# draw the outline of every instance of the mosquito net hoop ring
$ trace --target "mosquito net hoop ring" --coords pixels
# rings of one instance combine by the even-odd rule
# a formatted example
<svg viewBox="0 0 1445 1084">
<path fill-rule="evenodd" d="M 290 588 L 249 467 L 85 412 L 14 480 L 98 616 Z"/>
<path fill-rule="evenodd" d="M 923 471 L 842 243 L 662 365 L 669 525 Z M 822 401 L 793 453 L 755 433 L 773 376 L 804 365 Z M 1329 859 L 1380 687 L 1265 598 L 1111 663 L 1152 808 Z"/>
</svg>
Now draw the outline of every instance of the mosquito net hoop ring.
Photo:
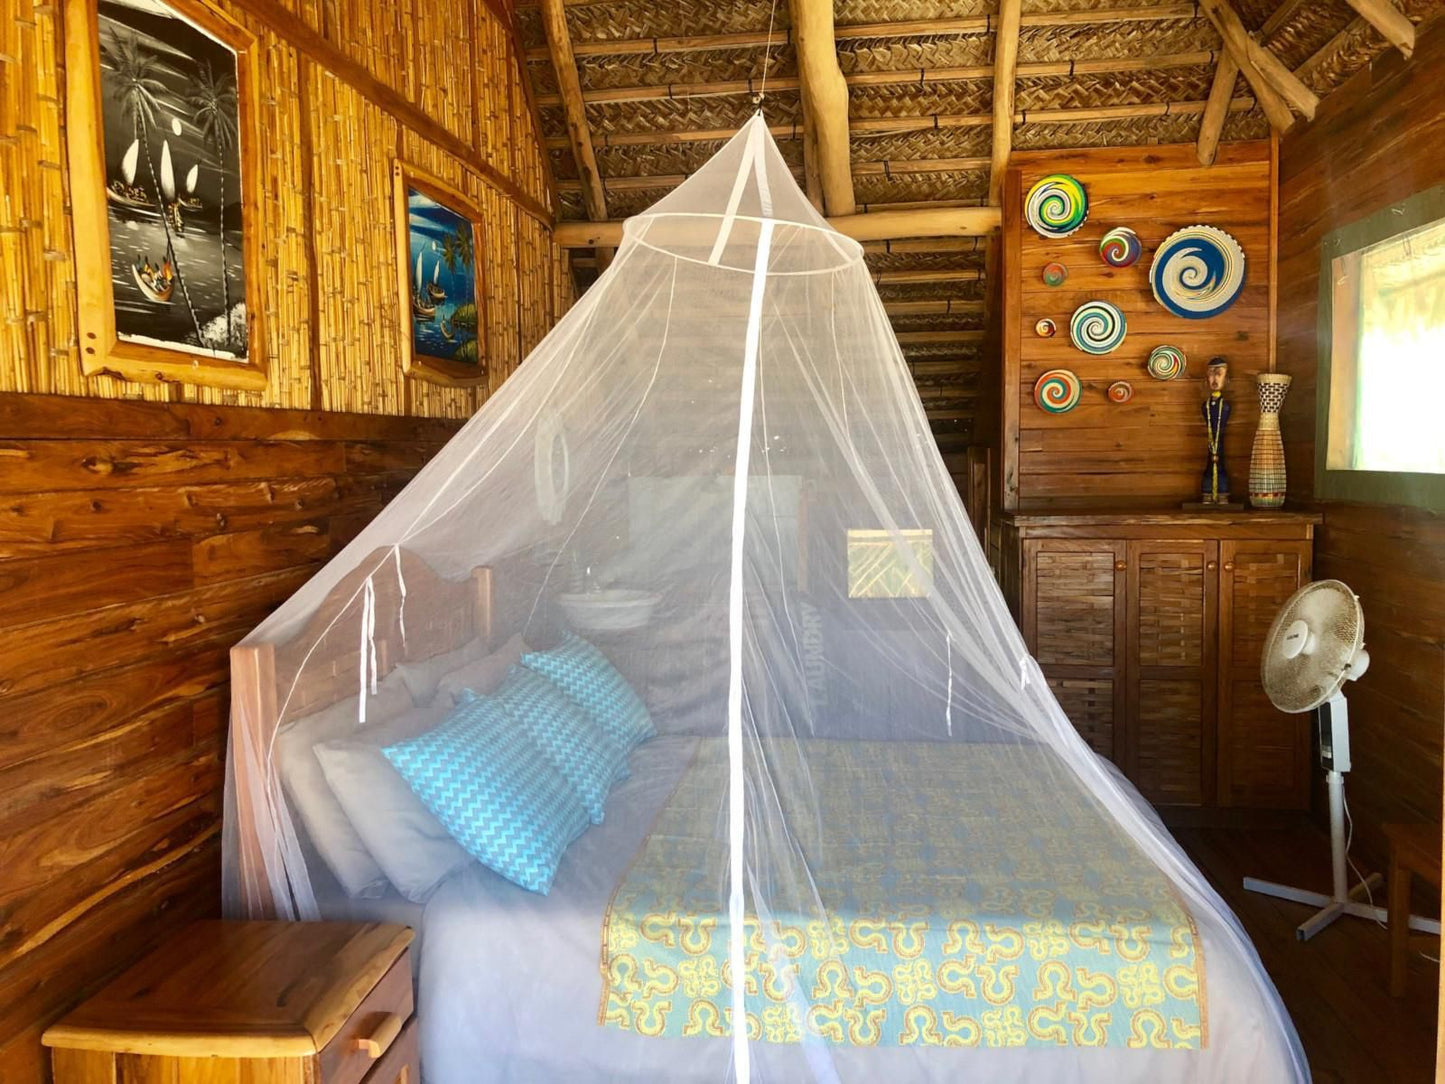
<svg viewBox="0 0 1445 1084">
<path fill-rule="evenodd" d="M 974 391 L 958 370 L 910 372 L 858 243 L 834 232 L 805 196 L 759 118 L 644 215 L 628 221 L 618 258 L 452 440 L 400 491 L 326 493 L 350 514 L 382 512 L 234 650 L 223 850 L 224 909 L 235 916 L 404 922 L 413 926 L 425 1084 L 533 1080 L 1005 1082 L 1307 1081 L 1308 1068 L 1286 1011 L 1239 923 L 1129 780 L 1081 739 L 1010 615 L 929 426 L 934 403 Z M 1108 680 L 1086 675 L 1056 691 L 1076 704 L 1114 696 Z M 1117 574 L 1084 558 L 1065 572 L 1083 585 Z"/>
</svg>

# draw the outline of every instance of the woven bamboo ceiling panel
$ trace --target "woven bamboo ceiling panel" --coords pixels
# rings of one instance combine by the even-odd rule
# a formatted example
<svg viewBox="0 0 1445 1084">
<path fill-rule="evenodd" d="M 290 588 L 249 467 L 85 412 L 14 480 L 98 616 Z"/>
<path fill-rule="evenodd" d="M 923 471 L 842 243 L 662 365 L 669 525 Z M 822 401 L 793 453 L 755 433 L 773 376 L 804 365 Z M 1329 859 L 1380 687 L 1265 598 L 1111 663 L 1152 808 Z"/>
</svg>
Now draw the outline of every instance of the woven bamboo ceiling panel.
<svg viewBox="0 0 1445 1084">
<path fill-rule="evenodd" d="M 805 179 L 798 63 L 789 27 L 790 0 L 563 0 L 566 26 L 608 218 L 619 219 L 643 210 L 697 169 L 750 114 L 766 69 L 765 114 L 801 184 Z M 837 59 L 849 89 L 848 113 L 853 192 L 859 211 L 920 206 L 971 206 L 989 202 L 993 80 L 999 0 L 834 0 Z M 1195 142 L 1205 106 L 1225 45 L 1196 0 L 1022 0 L 1011 147 L 1021 150 Z M 868 262 L 903 344 L 941 443 L 968 441 L 985 295 L 983 242 L 922 240 L 868 244 Z M 1390 45 L 1343 0 L 1230 0 L 1245 28 L 1318 96 L 1328 94 Z M 518 19 L 564 220 L 589 217 L 538 0 L 519 0 Z M 1271 129 L 1246 80 L 1239 78 L 1219 137 L 1223 142 L 1264 138 Z M 1445 0 L 1392 0 L 1416 24 L 1445 7 Z M 596 261 L 579 253 L 579 278 L 593 275 Z"/>
</svg>

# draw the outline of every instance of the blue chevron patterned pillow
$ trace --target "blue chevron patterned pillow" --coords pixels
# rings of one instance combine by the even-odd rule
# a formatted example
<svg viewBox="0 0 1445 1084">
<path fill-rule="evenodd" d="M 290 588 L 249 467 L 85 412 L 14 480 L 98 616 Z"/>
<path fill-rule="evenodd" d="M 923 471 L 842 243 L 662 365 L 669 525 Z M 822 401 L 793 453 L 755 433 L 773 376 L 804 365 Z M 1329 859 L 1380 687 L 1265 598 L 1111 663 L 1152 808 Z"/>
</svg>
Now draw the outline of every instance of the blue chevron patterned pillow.
<svg viewBox="0 0 1445 1084">
<path fill-rule="evenodd" d="M 628 683 L 596 647 L 571 633 L 565 633 L 562 644 L 550 651 L 526 653 L 522 659 L 523 665 L 547 678 L 585 709 L 602 730 L 628 749 L 653 736 L 656 731 L 646 707 Z"/>
<path fill-rule="evenodd" d="M 627 748 L 603 731 L 581 706 L 540 674 L 520 666 L 513 666 L 493 697 L 528 733 L 577 792 L 589 812 L 592 823 L 602 823 L 604 803 L 612 784 L 626 774 Z"/>
<path fill-rule="evenodd" d="M 465 691 L 459 704 L 441 725 L 419 737 L 382 748 L 382 752 L 410 787 L 458 843 L 482 863 L 525 889 L 547 895 L 564 849 L 588 827 L 588 813 L 575 792 L 531 737 L 496 703 Z"/>
</svg>

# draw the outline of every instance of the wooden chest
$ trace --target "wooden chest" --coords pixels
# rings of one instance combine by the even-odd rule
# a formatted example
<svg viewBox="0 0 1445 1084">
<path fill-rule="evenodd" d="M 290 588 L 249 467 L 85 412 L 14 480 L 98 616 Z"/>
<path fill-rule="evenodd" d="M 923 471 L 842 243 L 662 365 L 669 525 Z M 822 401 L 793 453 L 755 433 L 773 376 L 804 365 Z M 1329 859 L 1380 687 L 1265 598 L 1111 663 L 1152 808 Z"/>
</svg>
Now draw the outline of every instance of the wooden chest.
<svg viewBox="0 0 1445 1084">
<path fill-rule="evenodd" d="M 1308 808 L 1310 790 L 1311 716 L 1281 714 L 1265 698 L 1258 675 L 1263 641 L 1281 604 L 1311 576 L 1313 531 L 1318 515 L 1285 512 L 1119 513 L 1005 513 L 1001 578 L 1014 616 L 1064 710 L 1091 746 L 1118 765 L 1152 803 L 1166 807 Z"/>
<path fill-rule="evenodd" d="M 51 1047 L 55 1084 L 333 1084 L 420 1084 L 409 945 L 413 932 L 402 926 L 351 923 L 203 922 L 193 924 L 48 1030 L 43 1041 Z"/>
</svg>

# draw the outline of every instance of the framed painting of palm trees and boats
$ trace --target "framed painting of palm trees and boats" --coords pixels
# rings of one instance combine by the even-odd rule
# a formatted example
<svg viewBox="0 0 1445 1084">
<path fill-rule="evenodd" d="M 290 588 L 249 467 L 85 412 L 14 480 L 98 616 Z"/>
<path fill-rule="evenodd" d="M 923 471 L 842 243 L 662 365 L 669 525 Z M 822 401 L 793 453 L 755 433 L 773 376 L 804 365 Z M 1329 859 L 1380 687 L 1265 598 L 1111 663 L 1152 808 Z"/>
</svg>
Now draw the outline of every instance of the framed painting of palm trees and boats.
<svg viewBox="0 0 1445 1084">
<path fill-rule="evenodd" d="M 461 192 L 400 160 L 395 166 L 395 192 L 404 371 L 417 378 L 452 386 L 471 386 L 486 380 L 487 373 L 480 262 L 483 233 L 480 209 Z"/>
<path fill-rule="evenodd" d="M 201 0 L 67 0 L 68 135 L 82 366 L 87 373 L 111 373 L 138 380 L 186 382 L 259 390 L 267 383 L 260 332 L 258 223 L 253 152 L 256 144 L 252 34 Z"/>
</svg>

